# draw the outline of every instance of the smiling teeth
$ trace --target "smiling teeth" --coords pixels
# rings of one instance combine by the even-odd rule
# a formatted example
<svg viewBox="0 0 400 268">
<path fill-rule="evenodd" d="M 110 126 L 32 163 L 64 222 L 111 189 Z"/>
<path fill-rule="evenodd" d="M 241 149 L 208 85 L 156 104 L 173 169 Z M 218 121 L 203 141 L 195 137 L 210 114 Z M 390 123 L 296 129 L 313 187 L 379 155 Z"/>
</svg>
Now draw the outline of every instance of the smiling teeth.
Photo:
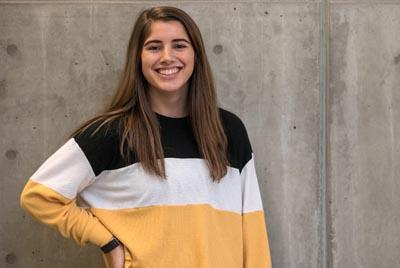
<svg viewBox="0 0 400 268">
<path fill-rule="evenodd" d="M 173 68 L 164 69 L 160 69 L 157 71 L 161 74 L 166 75 L 171 75 L 177 73 L 179 70 L 179 68 L 175 67 Z"/>
</svg>

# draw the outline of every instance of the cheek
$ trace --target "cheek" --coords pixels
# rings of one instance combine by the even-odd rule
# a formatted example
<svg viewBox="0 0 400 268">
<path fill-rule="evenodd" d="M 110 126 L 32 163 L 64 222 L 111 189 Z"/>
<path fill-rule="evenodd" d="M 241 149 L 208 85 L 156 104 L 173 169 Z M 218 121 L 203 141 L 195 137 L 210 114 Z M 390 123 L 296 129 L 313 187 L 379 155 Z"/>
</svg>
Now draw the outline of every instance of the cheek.
<svg viewBox="0 0 400 268">
<path fill-rule="evenodd" d="M 140 66 L 142 70 L 142 72 L 144 72 L 146 60 L 144 56 L 142 54 L 141 59 L 141 66 Z"/>
<path fill-rule="evenodd" d="M 191 54 L 187 55 L 187 56 L 185 60 L 187 65 L 190 66 L 190 69 L 193 70 L 195 62 L 194 55 L 195 54 Z"/>
<path fill-rule="evenodd" d="M 145 56 L 142 56 L 141 59 L 141 67 L 143 74 L 149 73 L 151 68 L 151 63 L 149 58 Z"/>
<path fill-rule="evenodd" d="M 147 66 L 151 63 L 152 59 L 152 55 L 148 53 L 144 52 L 141 55 L 142 66 Z"/>
<path fill-rule="evenodd" d="M 194 70 L 195 60 L 193 57 L 191 60 L 191 76 L 193 72 Z"/>
</svg>

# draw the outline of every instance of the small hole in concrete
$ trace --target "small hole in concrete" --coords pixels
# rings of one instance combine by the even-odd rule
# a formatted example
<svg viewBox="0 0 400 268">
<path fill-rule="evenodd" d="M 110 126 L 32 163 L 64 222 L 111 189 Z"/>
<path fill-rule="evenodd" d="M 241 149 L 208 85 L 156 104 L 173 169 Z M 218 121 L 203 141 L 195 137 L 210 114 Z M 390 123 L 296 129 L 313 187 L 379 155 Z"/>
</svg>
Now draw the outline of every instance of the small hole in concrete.
<svg viewBox="0 0 400 268">
<path fill-rule="evenodd" d="M 264 14 L 267 15 L 269 14 L 268 11 L 265 11 Z"/>
<path fill-rule="evenodd" d="M 6 79 L 5 81 L 4 79 L 0 81 L 0 97 L 4 98 L 6 94 Z"/>
<path fill-rule="evenodd" d="M 8 150 L 5 154 L 7 159 L 11 159 L 9 160 L 15 159 L 17 155 L 17 151 L 13 150 Z"/>
<path fill-rule="evenodd" d="M 293 129 L 296 129 L 296 126 L 293 126 Z"/>
<path fill-rule="evenodd" d="M 236 7 L 232 8 L 236 11 Z"/>
<path fill-rule="evenodd" d="M 213 49 L 213 52 L 216 54 L 221 54 L 223 50 L 223 49 L 222 45 L 215 45 Z"/>
<path fill-rule="evenodd" d="M 14 44 L 11 44 L 7 46 L 7 51 L 8 55 L 13 56 L 15 56 L 16 55 L 18 51 L 18 47 Z"/>
<path fill-rule="evenodd" d="M 400 54 L 398 55 L 394 58 L 394 63 L 397 64 L 400 62 Z"/>
<path fill-rule="evenodd" d="M 10 253 L 6 255 L 6 263 L 11 264 L 15 263 L 16 261 L 16 255 L 14 253 Z"/>
</svg>

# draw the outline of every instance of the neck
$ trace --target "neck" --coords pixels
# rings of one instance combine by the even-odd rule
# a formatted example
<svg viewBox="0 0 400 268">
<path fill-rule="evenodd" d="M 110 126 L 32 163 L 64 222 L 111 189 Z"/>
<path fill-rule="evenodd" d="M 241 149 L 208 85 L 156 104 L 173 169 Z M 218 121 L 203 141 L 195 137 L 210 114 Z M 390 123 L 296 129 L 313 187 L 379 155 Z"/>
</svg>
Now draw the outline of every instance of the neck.
<svg viewBox="0 0 400 268">
<path fill-rule="evenodd" d="M 157 113 L 170 117 L 183 117 L 187 115 L 187 89 L 181 90 L 177 92 L 164 92 L 159 90 L 149 89 L 149 100 L 152 110 Z"/>
</svg>

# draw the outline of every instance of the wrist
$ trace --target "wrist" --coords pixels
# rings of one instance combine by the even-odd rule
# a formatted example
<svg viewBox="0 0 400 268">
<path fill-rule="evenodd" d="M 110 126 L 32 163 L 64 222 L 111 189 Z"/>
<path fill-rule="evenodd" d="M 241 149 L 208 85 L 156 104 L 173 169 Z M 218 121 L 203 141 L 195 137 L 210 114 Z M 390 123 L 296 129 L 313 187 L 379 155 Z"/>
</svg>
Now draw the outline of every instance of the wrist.
<svg viewBox="0 0 400 268">
<path fill-rule="evenodd" d="M 102 252 L 106 254 L 108 253 L 120 245 L 120 243 L 118 239 L 114 237 L 109 241 L 109 242 L 101 247 L 101 250 L 104 251 Z"/>
</svg>

